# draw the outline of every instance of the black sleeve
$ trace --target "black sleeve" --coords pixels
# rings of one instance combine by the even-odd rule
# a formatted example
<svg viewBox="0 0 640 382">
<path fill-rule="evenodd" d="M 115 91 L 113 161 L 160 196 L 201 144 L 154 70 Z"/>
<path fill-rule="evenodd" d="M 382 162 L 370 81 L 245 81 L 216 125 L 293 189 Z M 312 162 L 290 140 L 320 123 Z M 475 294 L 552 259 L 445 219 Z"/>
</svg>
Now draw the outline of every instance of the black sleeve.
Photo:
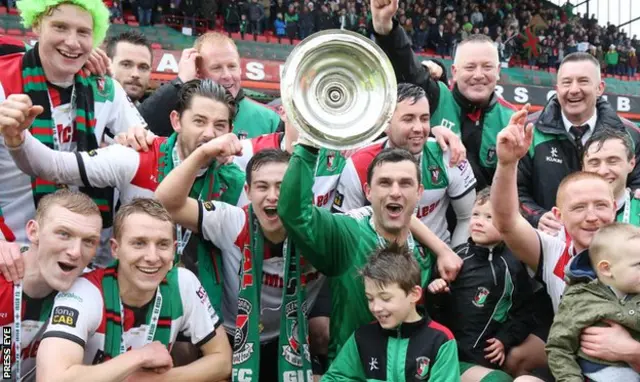
<svg viewBox="0 0 640 382">
<path fill-rule="evenodd" d="M 147 123 L 150 131 L 159 136 L 167 137 L 171 135 L 174 131 L 170 121 L 170 113 L 177 108 L 178 98 L 178 93 L 182 83 L 177 77 L 176 79 L 160 87 L 141 104 L 138 108 L 139 112 Z"/>
<path fill-rule="evenodd" d="M 533 296 L 533 291 L 530 278 L 525 268 L 522 264 L 518 264 L 519 266 L 517 272 L 513 275 L 515 276 L 514 285 L 514 292 L 512 296 L 513 302 L 513 306 L 506 321 L 501 327 L 495 337 L 502 342 L 505 348 L 505 355 L 513 347 L 517 346 L 523 342 L 531 332 L 533 327 L 535 326 L 533 306 L 531 303 Z"/>
<path fill-rule="evenodd" d="M 547 211 L 536 203 L 533 197 L 533 182 L 539 180 L 534 180 L 532 174 L 533 164 L 533 160 L 530 155 L 526 155 L 520 159 L 518 166 L 517 184 L 521 213 L 530 224 L 535 228 L 537 228 L 540 217 Z"/>
<path fill-rule="evenodd" d="M 384 36 L 374 33 L 376 42 L 388 56 L 393 66 L 397 81 L 411 83 L 421 87 L 425 90 L 428 99 L 430 103 L 430 111 L 432 115 L 437 108 L 439 101 L 440 89 L 438 83 L 432 79 L 428 70 L 420 61 L 411 48 L 411 42 L 403 28 L 399 27 L 398 21 L 393 19 L 393 28 L 389 35 Z"/>
</svg>

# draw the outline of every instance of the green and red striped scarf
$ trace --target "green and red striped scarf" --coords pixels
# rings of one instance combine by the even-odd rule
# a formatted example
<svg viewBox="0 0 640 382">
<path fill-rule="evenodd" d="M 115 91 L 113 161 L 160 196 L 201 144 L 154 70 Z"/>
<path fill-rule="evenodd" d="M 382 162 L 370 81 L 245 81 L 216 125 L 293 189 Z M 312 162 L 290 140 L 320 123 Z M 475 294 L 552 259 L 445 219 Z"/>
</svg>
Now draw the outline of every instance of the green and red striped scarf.
<svg viewBox="0 0 640 382">
<path fill-rule="evenodd" d="M 35 119 L 30 129 L 31 135 L 50 148 L 54 149 L 54 141 L 55 123 L 52 118 L 52 106 L 50 102 L 48 83 L 39 56 L 39 43 L 25 53 L 22 60 L 23 91 L 30 97 L 33 104 L 43 106 L 44 112 Z M 74 124 L 75 130 L 74 134 L 77 138 L 77 152 L 90 151 L 99 147 L 94 130 L 96 123 L 94 113 L 94 97 L 92 88 L 86 76 L 80 71 L 75 76 L 75 103 L 74 107 L 76 112 Z M 79 190 L 90 196 L 98 206 L 102 214 L 104 228 L 112 226 L 113 196 L 113 188 L 96 188 L 86 185 Z M 38 178 L 32 178 L 32 189 L 36 208 L 42 197 L 64 186 Z"/>
<path fill-rule="evenodd" d="M 123 324 L 121 320 L 120 304 L 121 300 L 117 278 L 118 278 L 118 261 L 116 260 L 108 267 L 104 269 L 103 277 L 101 282 L 104 302 L 106 323 L 105 328 L 104 361 L 117 357 L 120 353 L 120 347 L 123 331 Z M 183 315 L 183 309 L 178 280 L 178 270 L 174 267 L 167 274 L 160 285 L 160 291 L 163 301 L 157 326 L 154 337 L 154 341 L 159 341 L 170 349 L 171 331 L 171 323 Z M 148 326 L 153 310 L 152 304 L 150 304 L 147 311 L 146 320 Z"/>
</svg>

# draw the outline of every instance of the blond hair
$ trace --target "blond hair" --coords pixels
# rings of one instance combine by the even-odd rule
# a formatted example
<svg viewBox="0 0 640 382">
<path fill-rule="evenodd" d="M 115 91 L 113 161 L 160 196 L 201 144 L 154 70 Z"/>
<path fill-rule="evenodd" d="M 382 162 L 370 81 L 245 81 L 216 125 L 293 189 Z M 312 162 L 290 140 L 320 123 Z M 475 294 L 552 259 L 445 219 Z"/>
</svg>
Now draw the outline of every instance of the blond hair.
<svg viewBox="0 0 640 382">
<path fill-rule="evenodd" d="M 143 214 L 148 215 L 158 220 L 169 222 L 172 226 L 172 230 L 175 236 L 175 231 L 173 228 L 174 224 L 170 214 L 160 202 L 154 199 L 148 198 L 135 198 L 130 202 L 122 206 L 121 206 L 114 219 L 113 228 L 113 234 L 115 239 L 119 239 L 122 234 L 125 221 L 128 217 L 134 214 Z"/>
<path fill-rule="evenodd" d="M 565 177 L 561 182 L 558 187 L 556 195 L 556 205 L 560 207 L 564 198 L 565 190 L 569 184 L 584 180 L 599 180 L 609 185 L 608 181 L 600 175 L 596 173 L 583 171 L 579 171 L 570 174 Z M 612 201 L 614 200 L 613 191 L 609 187 L 610 191 L 610 197 Z"/>
<path fill-rule="evenodd" d="M 589 256 L 592 263 L 595 267 L 599 261 L 606 260 L 610 262 L 626 255 L 621 249 L 632 240 L 640 239 L 640 228 L 627 223 L 614 222 L 600 228 L 594 236 L 589 247 Z"/>
<path fill-rule="evenodd" d="M 237 52 L 237 47 L 233 39 L 224 34 L 218 32 L 210 31 L 202 35 L 197 38 L 194 43 L 194 48 L 197 52 L 201 52 L 203 45 L 208 43 L 215 44 L 220 44 L 227 43 L 232 45 Z"/>
<path fill-rule="evenodd" d="M 95 202 L 88 196 L 82 192 L 74 191 L 65 188 L 44 196 L 39 202 L 36 210 L 35 219 L 39 224 L 43 224 L 46 220 L 47 214 L 54 206 L 59 206 L 74 213 L 86 216 L 94 215 L 101 218 L 101 213 Z"/>
</svg>

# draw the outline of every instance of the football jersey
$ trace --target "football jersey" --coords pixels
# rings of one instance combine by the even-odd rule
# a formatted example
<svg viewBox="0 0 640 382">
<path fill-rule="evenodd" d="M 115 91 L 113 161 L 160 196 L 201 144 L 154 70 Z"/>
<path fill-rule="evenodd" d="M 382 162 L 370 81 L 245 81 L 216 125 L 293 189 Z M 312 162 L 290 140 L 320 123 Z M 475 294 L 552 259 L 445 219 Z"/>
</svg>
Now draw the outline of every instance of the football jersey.
<svg viewBox="0 0 640 382">
<path fill-rule="evenodd" d="M 329 209 L 334 198 L 334 194 L 340 174 L 344 169 L 346 162 L 346 157 L 339 151 L 322 148 L 320 150 L 316 170 L 315 182 L 313 186 L 314 198 L 314 203 L 316 206 Z M 278 133 L 266 134 L 250 139 L 241 140 L 242 148 L 242 155 L 234 157 L 234 162 L 241 168 L 246 171 L 246 166 L 255 153 L 265 149 L 285 149 L 284 133 L 280 132 Z"/>
<path fill-rule="evenodd" d="M 27 132 L 24 143 L 20 149 L 10 150 L 15 152 L 22 151 L 19 155 L 13 154 L 16 162 L 28 161 L 27 167 L 37 169 L 36 173 L 45 173 L 57 183 L 79 186 L 106 187 L 115 187 L 119 192 L 120 199 L 123 204 L 127 203 L 137 197 L 152 197 L 158 185 L 159 173 L 159 159 L 162 155 L 159 147 L 166 141 L 167 137 L 157 137 L 152 144 L 147 152 L 138 152 L 128 147 L 117 145 L 113 145 L 87 152 L 73 153 L 52 151 Z M 213 196 L 226 202 L 243 206 L 249 203 L 244 188 L 244 173 L 235 164 L 224 165 L 220 172 L 220 179 L 216 179 L 220 184 L 220 192 Z"/>
<path fill-rule="evenodd" d="M 69 290 L 56 296 L 50 320 L 43 338 L 56 337 L 70 340 L 84 347 L 83 365 L 101 364 L 104 358 L 106 315 L 102 287 L 102 278 L 105 270 L 101 269 L 87 274 L 77 279 Z M 204 289 L 194 274 L 185 268 L 176 268 L 179 290 L 179 298 L 182 304 L 182 315 L 170 321 L 170 342 L 171 346 L 176 340 L 189 341 L 198 348 L 214 337 L 216 328 L 222 323 L 214 310 Z M 146 319 L 148 310 L 153 308 L 154 298 L 148 304 L 140 308 L 132 308 L 124 304 L 124 337 L 127 348 L 136 349 L 145 346 L 148 323 Z M 161 316 L 158 325 L 169 325 Z"/>
<path fill-rule="evenodd" d="M 4 142 L 4 138 L 0 135 L 0 204 L 6 224 L 15 236 L 17 242 L 27 243 L 25 228 L 27 221 L 35 216 L 35 210 L 30 177 L 19 170 L 11 158 Z M 94 95 L 95 135 L 98 143 L 103 142 L 105 137 L 114 136 L 135 126 L 146 126 L 145 122 L 135 107 L 129 100 L 121 85 L 110 77 L 101 78 L 97 77 L 88 77 Z M 61 151 L 72 152 L 76 151 L 75 133 L 73 123 L 75 115 L 71 105 L 72 92 L 68 89 L 62 89 L 53 85 L 49 85 L 52 114 Z M 23 93 L 21 61 L 22 54 L 12 54 L 0 57 L 0 102 L 5 100 L 9 95 Z"/>
<path fill-rule="evenodd" d="M 49 318 L 53 302 L 56 292 L 52 292 L 49 296 L 41 299 L 32 299 L 23 292 L 21 313 L 22 317 L 21 324 L 22 335 L 21 342 L 21 377 L 23 381 L 35 381 L 36 354 L 44 331 L 45 324 Z M 6 327 L 10 331 L 12 340 L 14 333 L 14 293 L 15 283 L 7 281 L 0 273 L 0 325 L 4 331 Z M 13 344 L 11 344 L 11 360 L 12 370 L 11 375 L 15 377 L 15 349 Z"/>
<path fill-rule="evenodd" d="M 424 190 L 416 208 L 416 216 L 442 240 L 447 243 L 451 242 L 447 224 L 446 213 L 451 200 L 461 198 L 471 191 L 475 189 L 476 180 L 469 162 L 465 160 L 453 167 L 449 167 L 450 155 L 448 151 L 443 153 L 437 142 L 430 138 L 426 142 L 420 155 L 421 175 Z M 378 153 L 384 149 L 388 142 L 387 138 L 383 141 L 366 147 L 353 154 L 347 161 L 336 188 L 333 209 L 339 212 L 344 212 L 367 205 L 369 201 L 365 199 L 364 186 L 367 181 L 367 171 L 370 164 Z"/>
<path fill-rule="evenodd" d="M 554 314 L 556 313 L 563 293 L 566 287 L 565 277 L 565 268 L 569 263 L 572 257 L 576 254 L 573 242 L 569 236 L 564 230 L 557 236 L 552 236 L 537 230 L 541 249 L 537 271 L 535 273 L 536 279 L 541 280 L 546 286 L 547 293 L 550 297 L 553 306 Z M 529 273 L 532 274 L 532 270 L 528 268 Z"/>
<path fill-rule="evenodd" d="M 251 264 L 251 256 L 249 232 L 248 212 L 247 208 L 243 209 L 225 203 L 214 201 L 200 202 L 199 229 L 203 236 L 221 250 L 223 262 L 224 290 L 222 305 L 222 309 L 225 328 L 231 336 L 235 331 L 236 317 L 238 313 L 238 298 L 241 284 L 245 279 L 242 275 L 242 269 L 244 265 Z M 265 239 L 265 248 L 260 302 L 261 322 L 264 328 L 261 334 L 261 342 L 268 342 L 278 338 L 280 331 L 280 323 L 283 295 L 285 261 L 281 253 L 277 254 L 268 254 L 266 250 L 267 244 Z M 301 262 L 301 279 L 303 283 L 307 282 L 306 301 L 304 305 L 308 308 L 312 306 L 317 296 L 324 277 L 303 258 Z"/>
</svg>

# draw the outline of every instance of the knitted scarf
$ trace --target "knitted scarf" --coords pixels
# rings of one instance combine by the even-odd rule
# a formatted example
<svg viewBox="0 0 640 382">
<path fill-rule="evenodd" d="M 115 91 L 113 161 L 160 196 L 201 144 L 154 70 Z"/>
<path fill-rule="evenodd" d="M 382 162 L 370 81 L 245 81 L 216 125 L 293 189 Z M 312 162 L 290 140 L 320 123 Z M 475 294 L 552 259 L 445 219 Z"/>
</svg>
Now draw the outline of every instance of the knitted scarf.
<svg viewBox="0 0 640 382">
<path fill-rule="evenodd" d="M 194 236 L 197 241 L 197 275 L 209 297 L 213 306 L 217 311 L 221 311 L 223 273 L 220 272 L 221 252 L 199 234 Z M 221 184 L 225 183 L 230 185 L 237 182 L 224 182 L 225 173 L 224 166 L 219 166 L 214 162 L 204 175 L 195 180 L 190 192 L 190 197 L 199 200 L 212 200 L 217 198 L 221 191 Z M 178 134 L 174 133 L 160 145 L 158 161 L 158 184 L 174 169 L 173 149 L 177 142 Z M 226 196 L 232 197 L 236 192 L 224 192 L 222 200 Z M 181 261 L 177 254 L 173 264 L 177 264 Z M 237 197 L 235 201 L 221 200 L 234 205 L 237 203 Z"/>
<path fill-rule="evenodd" d="M 261 330 L 260 315 L 261 287 L 263 276 L 264 236 L 251 206 L 249 206 L 248 218 L 250 225 L 250 254 L 244 254 L 238 304 L 238 310 L 233 348 L 233 381 L 258 381 L 260 377 L 260 334 Z M 313 381 L 308 344 L 308 336 L 305 300 L 306 300 L 306 281 L 302 275 L 301 266 L 301 255 L 286 240 L 284 246 L 284 286 L 282 303 L 278 352 L 278 382 L 294 380 L 303 381 Z"/>
<path fill-rule="evenodd" d="M 50 102 L 48 85 L 39 55 L 39 43 L 34 48 L 26 52 L 22 59 L 22 68 L 23 90 L 31 99 L 33 104 L 43 106 L 44 110 L 34 121 L 30 129 L 31 134 L 42 143 L 52 149 L 59 149 L 54 143 L 55 124 L 52 117 L 52 106 Z M 94 130 L 96 122 L 94 115 L 94 102 L 93 91 L 89 82 L 81 70 L 74 77 L 75 98 L 70 101 L 75 109 L 74 134 L 77 139 L 77 152 L 88 151 L 99 148 Z M 113 188 L 96 188 L 85 186 L 79 190 L 90 196 L 98 206 L 102 215 L 104 228 L 112 226 L 113 196 Z M 32 190 L 36 207 L 41 198 L 63 186 L 38 178 L 32 178 Z"/>
<path fill-rule="evenodd" d="M 105 269 L 101 283 L 104 301 L 106 323 L 105 328 L 104 362 L 121 354 L 121 344 L 123 332 L 123 324 L 121 320 L 121 302 L 117 277 L 118 260 Z M 177 268 L 173 267 L 167 274 L 159 286 L 162 303 L 153 341 L 159 341 L 169 348 L 170 344 L 171 322 L 183 315 L 183 311 L 178 282 L 178 275 Z M 153 314 L 154 306 L 149 306 L 145 322 L 149 325 Z"/>
</svg>

